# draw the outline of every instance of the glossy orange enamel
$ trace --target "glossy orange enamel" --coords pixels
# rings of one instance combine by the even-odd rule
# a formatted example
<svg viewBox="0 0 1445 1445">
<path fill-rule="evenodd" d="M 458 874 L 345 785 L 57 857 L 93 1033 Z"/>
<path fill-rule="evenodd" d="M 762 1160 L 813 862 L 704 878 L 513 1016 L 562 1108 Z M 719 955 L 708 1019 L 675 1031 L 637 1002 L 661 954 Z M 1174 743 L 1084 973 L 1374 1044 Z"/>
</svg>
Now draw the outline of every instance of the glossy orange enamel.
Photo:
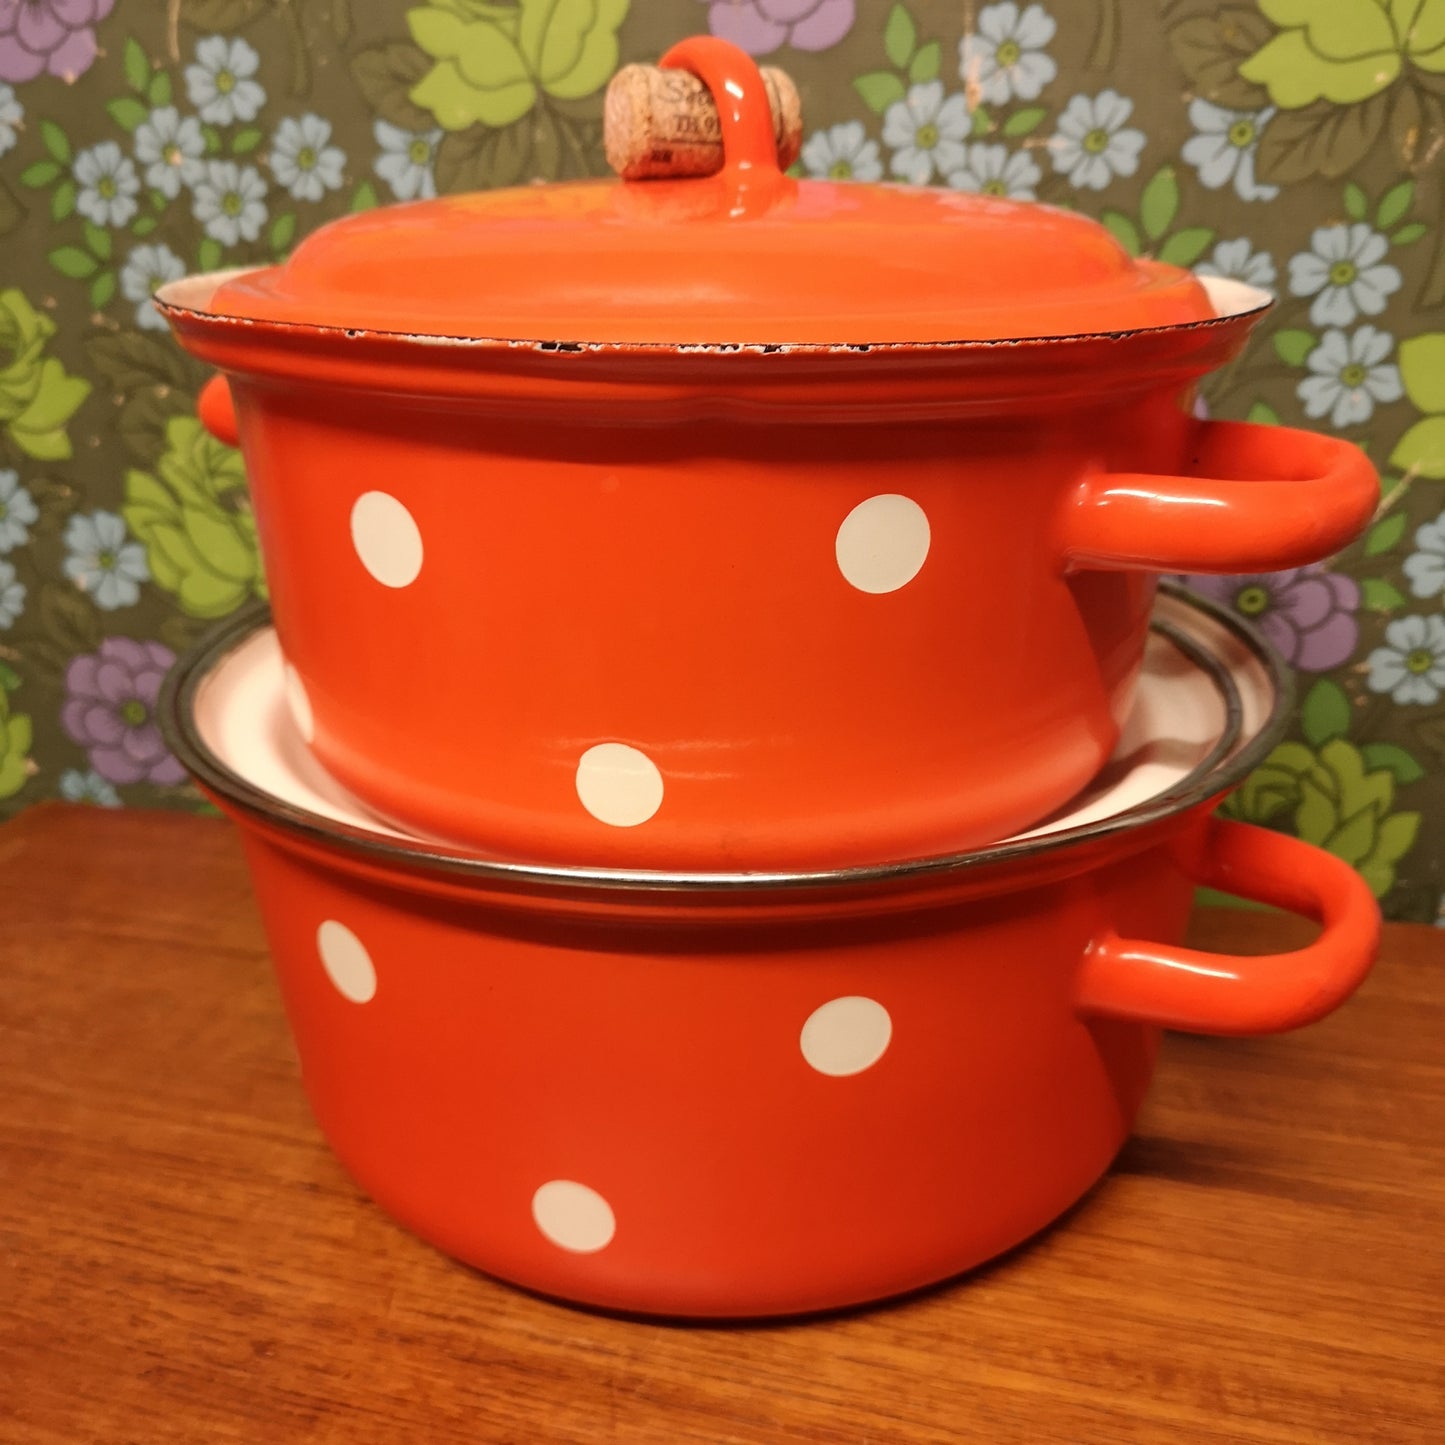
<svg viewBox="0 0 1445 1445">
<path fill-rule="evenodd" d="M 1358 984 L 1375 954 L 1379 918 L 1364 882 L 1337 860 L 1296 841 L 1209 819 L 1208 806 L 1073 850 L 917 884 L 906 898 L 882 886 L 811 900 L 756 891 L 699 903 L 639 892 L 592 901 L 498 896 L 483 885 L 401 870 L 383 873 L 342 846 L 236 810 L 310 1101 L 331 1146 L 373 1199 L 425 1239 L 489 1273 L 564 1299 L 647 1314 L 722 1317 L 804 1312 L 878 1299 L 966 1271 L 1042 1229 L 1094 1183 L 1125 1139 L 1149 1083 L 1162 1022 L 1220 1034 L 1296 1028 L 1336 1005 Z M 1196 877 L 1324 917 L 1324 935 L 1301 953 L 1260 960 L 1191 953 L 1178 948 Z M 559 1180 L 604 1200 L 613 1227 L 568 1248 L 542 1230 L 537 1191 Z M 837 999 L 873 1025 L 851 1072 L 826 1072 L 838 1044 L 809 1020 Z M 368 997 L 344 995 L 322 961 L 322 928 L 347 930 L 366 953 Z"/>
<path fill-rule="evenodd" d="M 730 165 L 706 181 L 534 187 L 386 209 L 317 231 L 285 266 L 214 283 L 181 282 L 158 299 L 184 345 L 230 378 L 202 399 L 208 425 L 243 444 L 279 634 L 313 717 L 316 755 L 383 816 L 484 849 L 569 863 L 690 869 L 815 867 L 958 850 L 1023 829 L 1066 801 L 1108 758 L 1141 659 L 1155 572 L 1272 570 L 1325 558 L 1364 528 L 1379 494 L 1373 468 L 1349 443 L 1310 434 L 1194 419 L 1196 380 L 1243 345 L 1252 313 L 1215 317 L 1193 277 L 1126 257 L 1105 230 L 1078 216 L 943 192 L 791 182 L 762 154 L 753 62 L 735 48 L 703 38 L 670 56 L 739 100 L 726 115 Z"/>
<path fill-rule="evenodd" d="M 1073 211 L 944 189 L 792 180 L 778 173 L 767 100 L 754 61 L 735 47 L 713 37 L 694 37 L 677 46 L 662 62 L 695 71 L 720 99 L 727 164 L 718 176 L 676 181 L 582 181 L 437 198 L 345 217 L 308 235 L 285 264 L 230 279 L 210 302 L 217 314 L 338 328 L 556 342 L 844 344 L 1060 336 L 1184 324 L 1214 314 L 1205 291 L 1189 271 L 1129 255 L 1105 228 Z"/>
</svg>

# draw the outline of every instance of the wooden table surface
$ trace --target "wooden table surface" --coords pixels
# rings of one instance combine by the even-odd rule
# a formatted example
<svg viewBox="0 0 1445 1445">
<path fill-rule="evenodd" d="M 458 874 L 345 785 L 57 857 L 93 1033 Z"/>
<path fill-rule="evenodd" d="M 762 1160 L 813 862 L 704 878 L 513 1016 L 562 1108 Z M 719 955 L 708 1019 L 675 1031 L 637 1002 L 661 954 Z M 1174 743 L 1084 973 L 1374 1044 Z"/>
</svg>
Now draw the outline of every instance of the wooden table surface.
<svg viewBox="0 0 1445 1445">
<path fill-rule="evenodd" d="M 1411 924 L 1388 927 L 1382 961 L 1359 996 L 1334 1018 L 1299 1035 L 1248 1042 L 1170 1037 L 1141 1125 L 1111 1174 L 1059 1227 L 971 1278 L 902 1302 L 831 1319 L 745 1327 L 679 1326 L 605 1318 L 533 1298 L 460 1267 L 389 1223 L 340 1172 L 307 1114 L 234 832 L 216 819 L 43 806 L 0 828 L 0 1441 L 67 1445 L 184 1442 L 657 1442 L 1122 1442 L 1438 1442 L 1445 1439 L 1445 932 Z M 1196 942 L 1260 951 L 1303 939 L 1306 931 L 1280 916 L 1217 911 L 1196 920 Z"/>
</svg>

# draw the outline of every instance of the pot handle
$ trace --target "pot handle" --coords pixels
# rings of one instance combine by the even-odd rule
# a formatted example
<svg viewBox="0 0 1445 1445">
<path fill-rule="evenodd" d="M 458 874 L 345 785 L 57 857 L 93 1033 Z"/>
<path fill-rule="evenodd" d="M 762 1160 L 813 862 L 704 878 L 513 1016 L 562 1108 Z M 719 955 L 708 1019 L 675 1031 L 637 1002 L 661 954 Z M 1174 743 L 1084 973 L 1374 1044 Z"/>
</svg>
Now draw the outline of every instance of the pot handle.
<svg viewBox="0 0 1445 1445">
<path fill-rule="evenodd" d="M 1296 428 L 1212 419 L 1199 423 L 1188 475 L 1100 473 L 1080 485 L 1063 517 L 1061 548 L 1066 567 L 1182 573 L 1235 573 L 1282 570 L 1321 560 L 1343 548 L 1366 527 L 1379 498 L 1377 473 L 1361 449 L 1340 439 Z"/>
<path fill-rule="evenodd" d="M 1318 939 L 1294 952 L 1256 956 L 1218 954 L 1118 936 L 1110 931 L 1093 939 L 1082 966 L 1075 1000 L 1081 1014 L 1137 1021 L 1190 1032 L 1236 1036 L 1282 1032 L 1315 1022 L 1342 1004 L 1365 978 L 1377 955 L 1381 925 L 1378 904 L 1361 876 L 1344 861 L 1314 846 L 1256 826 L 1212 817 L 1203 832 L 1201 854 L 1188 868 L 1198 881 L 1240 897 L 1290 910 L 1323 923 Z"/>
<path fill-rule="evenodd" d="M 206 382 L 199 394 L 197 402 L 197 415 L 202 424 L 211 435 L 227 446 L 235 447 L 239 446 L 239 432 L 234 405 L 229 386 L 224 376 L 216 375 Z"/>
</svg>

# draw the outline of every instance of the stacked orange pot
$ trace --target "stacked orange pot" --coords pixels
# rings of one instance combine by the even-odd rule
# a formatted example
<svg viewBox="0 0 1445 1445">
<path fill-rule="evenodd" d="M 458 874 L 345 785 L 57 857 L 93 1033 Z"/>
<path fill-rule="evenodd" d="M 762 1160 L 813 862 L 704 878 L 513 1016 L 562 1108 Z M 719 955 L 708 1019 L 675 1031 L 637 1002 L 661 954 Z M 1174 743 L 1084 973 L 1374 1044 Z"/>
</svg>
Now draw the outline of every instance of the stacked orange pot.
<svg viewBox="0 0 1445 1445">
<path fill-rule="evenodd" d="M 1378 484 L 1356 448 L 1320 435 L 1195 418 L 1194 385 L 1241 347 L 1267 296 L 1128 255 L 1096 224 L 1070 213 L 951 192 L 793 180 L 780 171 L 770 91 L 745 53 L 702 37 L 663 58 L 717 96 L 715 174 L 533 187 L 391 207 L 323 227 L 279 267 L 173 282 L 157 299 L 183 345 L 225 373 L 203 401 L 208 425 L 244 449 L 272 596 L 274 632 L 248 620 L 184 666 L 171 691 L 173 742 L 204 787 L 241 822 L 313 1108 L 338 1153 L 375 1199 L 440 1246 L 499 1275 L 566 1298 L 635 1311 L 711 1315 L 799 1312 L 873 1299 L 962 1271 L 1044 1225 L 1096 1179 L 1128 1132 L 1164 1025 L 1233 1033 L 1295 1027 L 1340 1002 L 1369 965 L 1378 917 L 1351 870 L 1302 844 L 1209 819 L 1212 806 L 1271 741 L 1289 692 L 1262 644 L 1177 598 L 1156 606 L 1157 573 L 1285 569 L 1338 551 L 1369 519 Z M 1176 946 L 1199 877 L 1326 918 L 1320 941 L 1285 960 L 1201 960 Z"/>
</svg>

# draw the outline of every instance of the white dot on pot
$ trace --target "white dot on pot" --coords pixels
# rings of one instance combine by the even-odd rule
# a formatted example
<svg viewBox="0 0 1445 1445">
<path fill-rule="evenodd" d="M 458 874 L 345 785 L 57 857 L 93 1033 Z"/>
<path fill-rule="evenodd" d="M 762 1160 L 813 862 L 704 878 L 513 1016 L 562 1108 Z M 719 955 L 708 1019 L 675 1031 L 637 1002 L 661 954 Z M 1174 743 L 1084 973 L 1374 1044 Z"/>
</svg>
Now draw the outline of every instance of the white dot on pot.
<svg viewBox="0 0 1445 1445">
<path fill-rule="evenodd" d="M 399 500 L 384 491 L 370 491 L 358 498 L 351 511 L 350 524 L 352 541 L 359 558 L 369 573 L 379 582 L 388 587 L 401 589 L 416 580 L 424 560 L 422 538 L 414 518 Z"/>
<path fill-rule="evenodd" d="M 837 1077 L 860 1073 L 875 1064 L 888 1048 L 892 1034 L 892 1022 L 888 1011 L 873 999 L 862 996 L 844 996 L 832 1000 L 815 1009 L 805 1022 L 801 1031 L 800 1046 L 806 1062 L 820 1073 Z"/>
<path fill-rule="evenodd" d="M 923 567 L 930 547 L 931 533 L 927 516 L 917 502 L 898 494 L 878 494 L 860 503 L 847 515 L 838 531 L 835 544 L 836 561 L 846 581 L 863 592 L 879 594 L 895 591 L 910 582 Z"/>
<path fill-rule="evenodd" d="M 601 822 L 618 827 L 631 827 L 645 822 L 656 813 L 663 800 L 663 779 L 657 766 L 640 750 L 621 743 L 602 743 L 589 748 L 579 760 L 575 777 L 576 790 L 585 809 Z"/>
<path fill-rule="evenodd" d="M 354 932 L 339 921 L 327 920 L 320 925 L 317 934 L 317 946 L 323 966 L 332 983 L 343 996 L 353 1003 L 366 1003 L 374 997 L 377 985 L 376 971 L 368 951 Z"/>
<path fill-rule="evenodd" d="M 560 1248 L 577 1253 L 591 1253 L 602 1249 L 610 1243 L 615 1233 L 616 1223 L 612 1208 L 598 1192 L 578 1182 L 560 1179 L 547 1182 L 537 1189 L 532 1200 L 532 1212 L 535 1223 L 545 1237 Z"/>
<path fill-rule="evenodd" d="M 314 720 L 309 697 L 299 675 L 293 666 L 287 661 L 284 668 L 284 691 L 291 715 L 296 726 L 305 742 L 312 743 L 314 736 Z"/>
</svg>

